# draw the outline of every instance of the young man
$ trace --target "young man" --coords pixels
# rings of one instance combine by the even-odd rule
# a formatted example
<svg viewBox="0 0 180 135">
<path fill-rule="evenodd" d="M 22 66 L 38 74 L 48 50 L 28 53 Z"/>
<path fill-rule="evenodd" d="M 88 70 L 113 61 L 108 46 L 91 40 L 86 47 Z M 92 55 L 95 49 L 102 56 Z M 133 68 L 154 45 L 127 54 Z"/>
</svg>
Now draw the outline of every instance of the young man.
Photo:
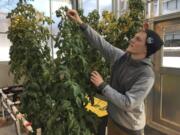
<svg viewBox="0 0 180 135">
<path fill-rule="evenodd" d="M 135 34 L 135 36 L 130 40 L 129 45 L 125 52 L 113 46 L 106 41 L 95 31 L 88 25 L 83 23 L 76 10 L 68 10 L 67 13 L 70 19 L 79 24 L 88 41 L 91 43 L 91 46 L 97 48 L 102 54 L 111 64 L 112 67 L 110 84 L 108 84 L 104 81 L 102 77 L 97 71 L 92 71 L 90 81 L 97 87 L 97 91 L 101 92 L 108 100 L 108 135 L 144 135 L 145 115 L 144 100 L 150 91 L 154 83 L 154 73 L 153 73 L 151 61 L 149 57 L 151 55 L 161 48 L 163 43 L 159 36 L 153 31 L 149 30 L 141 31 Z"/>
</svg>

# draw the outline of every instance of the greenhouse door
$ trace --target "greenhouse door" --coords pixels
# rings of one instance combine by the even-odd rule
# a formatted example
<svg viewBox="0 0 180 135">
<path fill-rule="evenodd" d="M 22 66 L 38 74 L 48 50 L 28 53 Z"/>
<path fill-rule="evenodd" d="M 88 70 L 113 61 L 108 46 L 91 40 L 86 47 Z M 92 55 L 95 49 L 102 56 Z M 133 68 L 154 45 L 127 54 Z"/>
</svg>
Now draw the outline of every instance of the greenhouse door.
<svg viewBox="0 0 180 135">
<path fill-rule="evenodd" d="M 161 52 L 157 53 L 153 59 L 154 61 L 154 67 L 156 78 L 155 84 L 153 90 L 153 92 L 149 95 L 151 95 L 150 102 L 151 109 L 150 114 L 148 118 L 150 117 L 148 124 L 156 129 L 161 131 L 169 135 L 180 135 L 180 20 L 175 19 L 177 20 L 159 21 L 154 23 L 154 27 L 155 31 L 159 33 L 164 40 L 164 47 L 163 47 Z"/>
</svg>

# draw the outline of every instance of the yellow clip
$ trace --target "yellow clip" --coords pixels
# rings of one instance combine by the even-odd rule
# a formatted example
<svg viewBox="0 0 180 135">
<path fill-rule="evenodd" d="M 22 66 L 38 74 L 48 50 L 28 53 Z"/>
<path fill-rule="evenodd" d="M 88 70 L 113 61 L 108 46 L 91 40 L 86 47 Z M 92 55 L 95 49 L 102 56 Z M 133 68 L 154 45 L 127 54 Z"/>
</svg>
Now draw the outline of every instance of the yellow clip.
<svg viewBox="0 0 180 135">
<path fill-rule="evenodd" d="M 91 111 L 97 115 L 99 117 L 103 117 L 107 115 L 108 114 L 107 111 L 107 102 L 98 98 L 95 97 L 94 100 L 94 105 L 93 105 L 90 103 L 87 104 L 86 109 Z"/>
</svg>

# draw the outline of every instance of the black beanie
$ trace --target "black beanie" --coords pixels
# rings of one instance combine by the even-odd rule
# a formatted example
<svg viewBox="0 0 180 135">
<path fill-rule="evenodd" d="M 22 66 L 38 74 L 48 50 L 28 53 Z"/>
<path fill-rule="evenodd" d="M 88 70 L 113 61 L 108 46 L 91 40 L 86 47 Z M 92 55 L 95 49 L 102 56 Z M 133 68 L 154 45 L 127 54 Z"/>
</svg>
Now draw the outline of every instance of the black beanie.
<svg viewBox="0 0 180 135">
<path fill-rule="evenodd" d="M 146 57 L 148 57 L 153 54 L 160 49 L 163 44 L 163 42 L 159 35 L 155 32 L 151 30 L 147 29 L 145 31 L 147 35 L 146 41 L 147 51 Z"/>
</svg>

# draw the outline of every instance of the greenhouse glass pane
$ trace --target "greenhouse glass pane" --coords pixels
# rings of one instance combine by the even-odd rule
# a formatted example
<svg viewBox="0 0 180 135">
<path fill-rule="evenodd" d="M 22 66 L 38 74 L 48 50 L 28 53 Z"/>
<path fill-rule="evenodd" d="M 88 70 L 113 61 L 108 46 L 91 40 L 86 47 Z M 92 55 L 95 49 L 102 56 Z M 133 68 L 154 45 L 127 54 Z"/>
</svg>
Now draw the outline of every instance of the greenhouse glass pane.
<svg viewBox="0 0 180 135">
<path fill-rule="evenodd" d="M 87 16 L 89 12 L 91 12 L 96 9 L 97 9 L 97 0 L 83 0 L 83 5 L 84 15 Z"/>
<path fill-rule="evenodd" d="M 166 32 L 165 35 L 164 40 L 163 53 L 162 66 L 164 67 L 179 68 L 180 68 L 180 61 L 179 63 L 180 59 L 180 33 L 178 30 L 170 33 Z M 177 25 L 177 29 L 180 28 L 180 25 Z"/>
<path fill-rule="evenodd" d="M 106 2 L 103 1 L 105 0 L 99 0 L 99 11 L 101 15 L 104 10 L 111 11 L 112 11 L 112 0 L 106 0 Z"/>
<path fill-rule="evenodd" d="M 168 14 L 176 12 L 179 12 L 180 10 L 180 0 L 164 0 L 163 2 L 163 6 L 162 13 L 164 14 Z"/>
<path fill-rule="evenodd" d="M 19 0 L 0 0 L 0 27 L 1 25 L 0 30 L 0 61 L 9 61 L 9 49 L 11 44 L 8 38 L 7 39 L 7 34 L 6 32 L 8 31 L 8 27 L 10 23 L 8 19 L 6 17 L 9 12 L 16 7 L 16 3 L 17 4 Z"/>
</svg>

